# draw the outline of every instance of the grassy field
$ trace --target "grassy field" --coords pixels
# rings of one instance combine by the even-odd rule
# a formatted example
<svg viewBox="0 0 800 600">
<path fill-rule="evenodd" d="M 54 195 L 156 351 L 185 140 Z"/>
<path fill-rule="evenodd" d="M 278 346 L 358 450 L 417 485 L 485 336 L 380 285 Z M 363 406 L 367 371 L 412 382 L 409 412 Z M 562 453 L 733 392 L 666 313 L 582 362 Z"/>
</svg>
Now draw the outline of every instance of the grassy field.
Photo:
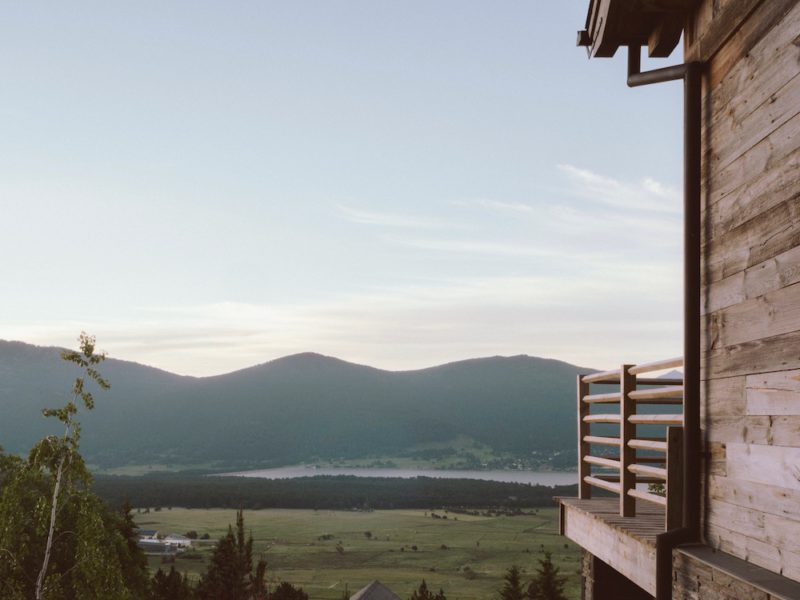
<svg viewBox="0 0 800 600">
<path fill-rule="evenodd" d="M 374 579 L 380 580 L 405 599 L 424 577 L 431 588 L 443 588 L 449 600 L 494 599 L 505 570 L 514 563 L 523 568 L 527 577 L 534 572 L 542 550 L 552 551 L 554 561 L 569 578 L 568 589 L 571 598 L 579 598 L 579 554 L 577 548 L 557 533 L 557 509 L 538 509 L 538 514 L 519 516 L 471 516 L 437 511 L 438 515 L 447 515 L 448 519 L 434 519 L 429 512 L 421 510 L 403 510 L 356 512 L 274 509 L 245 512 L 245 526 L 254 535 L 256 556 L 262 554 L 268 562 L 269 579 L 273 582 L 284 580 L 303 587 L 312 600 L 340 600 L 345 589 L 353 593 Z M 225 533 L 229 523 L 235 522 L 235 510 L 173 509 L 136 515 L 137 524 L 144 529 L 157 529 L 163 534 L 196 531 L 201 535 L 207 532 L 214 541 Z M 204 571 L 213 545 L 206 542 L 175 562 L 177 570 L 197 576 Z M 159 557 L 149 557 L 154 571 L 160 564 Z"/>
</svg>

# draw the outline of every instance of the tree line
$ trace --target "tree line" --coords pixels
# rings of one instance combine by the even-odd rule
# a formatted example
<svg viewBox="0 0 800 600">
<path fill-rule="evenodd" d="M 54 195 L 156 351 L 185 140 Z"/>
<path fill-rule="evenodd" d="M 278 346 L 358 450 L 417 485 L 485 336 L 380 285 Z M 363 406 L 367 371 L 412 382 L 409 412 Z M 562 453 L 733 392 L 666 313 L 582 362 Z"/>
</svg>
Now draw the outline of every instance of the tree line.
<svg viewBox="0 0 800 600">
<path fill-rule="evenodd" d="M 444 479 L 420 477 L 412 479 L 386 478 L 369 478 L 350 476 L 322 476 L 275 480 L 238 477 L 217 477 L 186 475 L 149 475 L 140 477 L 120 476 L 95 476 L 94 491 L 109 504 L 118 506 L 127 499 L 136 507 L 237 508 L 254 509 L 285 508 L 342 510 L 359 509 L 399 509 L 443 507 L 462 509 L 501 507 L 511 510 L 532 507 L 553 506 L 553 496 L 576 495 L 576 486 L 561 486 L 555 487 L 463 479 Z"/>
</svg>

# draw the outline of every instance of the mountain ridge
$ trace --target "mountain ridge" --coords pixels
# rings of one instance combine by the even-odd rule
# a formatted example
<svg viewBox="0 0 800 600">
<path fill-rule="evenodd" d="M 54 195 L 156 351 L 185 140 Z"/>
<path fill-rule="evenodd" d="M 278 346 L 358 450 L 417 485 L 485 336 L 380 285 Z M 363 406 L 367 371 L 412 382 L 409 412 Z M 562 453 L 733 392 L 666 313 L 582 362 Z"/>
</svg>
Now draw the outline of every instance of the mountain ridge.
<svg viewBox="0 0 800 600">
<path fill-rule="evenodd" d="M 81 445 L 88 460 L 102 466 L 166 463 L 191 466 L 201 464 L 240 469 L 282 465 L 308 461 L 396 455 L 418 446 L 466 437 L 497 453 L 523 457 L 569 451 L 574 445 L 574 382 L 576 373 L 594 371 L 556 360 L 524 355 L 484 357 L 451 362 L 422 369 L 391 371 L 354 363 L 308 351 L 284 357 L 228 373 L 204 377 L 185 376 L 135 362 L 109 358 L 99 369 L 112 385 L 110 392 L 96 394 L 97 408 L 80 416 L 85 428 Z M 40 436 L 57 431 L 41 415 L 41 408 L 63 404 L 75 373 L 58 357 L 62 349 L 0 340 L 0 403 L 5 417 L 0 421 L 0 442 L 9 452 L 25 452 Z"/>
</svg>

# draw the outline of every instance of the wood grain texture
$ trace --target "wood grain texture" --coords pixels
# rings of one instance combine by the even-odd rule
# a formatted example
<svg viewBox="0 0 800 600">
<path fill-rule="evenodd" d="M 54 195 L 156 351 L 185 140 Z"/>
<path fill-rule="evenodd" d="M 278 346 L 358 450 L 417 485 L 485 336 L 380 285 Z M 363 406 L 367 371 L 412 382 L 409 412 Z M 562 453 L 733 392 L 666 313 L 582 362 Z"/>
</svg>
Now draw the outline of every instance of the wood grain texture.
<svg viewBox="0 0 800 600">
<path fill-rule="evenodd" d="M 800 415 L 800 370 L 794 370 L 746 376 L 746 415 L 789 415 L 796 416 Z M 798 438 L 797 444 L 800 445 L 800 438 Z"/>
<path fill-rule="evenodd" d="M 598 558 L 650 593 L 655 594 L 655 536 L 663 531 L 664 509 L 645 503 L 637 507 L 637 518 L 626 518 L 619 516 L 619 504 L 617 499 L 598 498 L 586 501 L 566 499 L 561 500 L 564 517 L 564 532 L 567 537 Z"/>
<path fill-rule="evenodd" d="M 800 330 L 800 282 L 731 306 L 719 311 L 716 320 L 717 329 L 713 343 L 727 346 L 760 339 L 772 337 Z"/>
<path fill-rule="evenodd" d="M 730 478 L 786 488 L 793 490 L 800 490 L 800 447 L 775 446 L 740 443 L 726 443 L 727 474 Z"/>
<path fill-rule="evenodd" d="M 709 379 L 796 369 L 800 368 L 800 333 L 792 332 L 768 338 L 727 346 L 715 345 L 705 350 L 706 356 L 701 368 L 701 379 Z"/>
<path fill-rule="evenodd" d="M 743 302 L 800 282 L 800 246 L 798 246 L 736 274 L 706 286 L 702 306 L 702 314 L 706 315 Z"/>
<path fill-rule="evenodd" d="M 800 245 L 800 196 L 794 196 L 761 213 L 749 221 L 740 225 L 724 235 L 713 239 L 703 246 L 704 266 L 704 283 L 709 284 L 745 270 Z M 797 119 L 798 135 L 796 143 L 800 144 L 800 119 Z"/>
</svg>

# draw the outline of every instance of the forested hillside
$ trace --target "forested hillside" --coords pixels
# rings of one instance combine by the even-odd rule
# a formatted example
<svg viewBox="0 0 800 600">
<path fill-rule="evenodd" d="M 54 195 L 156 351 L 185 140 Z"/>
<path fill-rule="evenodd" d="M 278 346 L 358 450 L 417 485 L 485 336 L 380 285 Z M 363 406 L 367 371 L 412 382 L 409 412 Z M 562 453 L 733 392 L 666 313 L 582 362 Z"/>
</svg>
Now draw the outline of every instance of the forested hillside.
<svg viewBox="0 0 800 600">
<path fill-rule="evenodd" d="M 380 370 L 310 353 L 291 356 L 221 376 L 201 378 L 180 376 L 134 363 L 110 359 L 103 364 L 103 373 L 113 387 L 99 399 L 96 409 L 83 417 L 82 449 L 89 462 L 103 466 L 161 463 L 240 468 L 282 465 L 317 459 L 373 457 L 396 454 L 418 445 L 467 437 L 498 451 L 523 456 L 535 451 L 571 450 L 574 443 L 574 375 L 588 371 L 560 361 L 524 356 L 473 359 L 415 371 L 395 372 Z M 41 408 L 62 402 L 74 377 L 68 365 L 59 360 L 59 350 L 0 340 L 0 444 L 11 452 L 24 452 L 51 427 L 41 415 Z"/>
</svg>

